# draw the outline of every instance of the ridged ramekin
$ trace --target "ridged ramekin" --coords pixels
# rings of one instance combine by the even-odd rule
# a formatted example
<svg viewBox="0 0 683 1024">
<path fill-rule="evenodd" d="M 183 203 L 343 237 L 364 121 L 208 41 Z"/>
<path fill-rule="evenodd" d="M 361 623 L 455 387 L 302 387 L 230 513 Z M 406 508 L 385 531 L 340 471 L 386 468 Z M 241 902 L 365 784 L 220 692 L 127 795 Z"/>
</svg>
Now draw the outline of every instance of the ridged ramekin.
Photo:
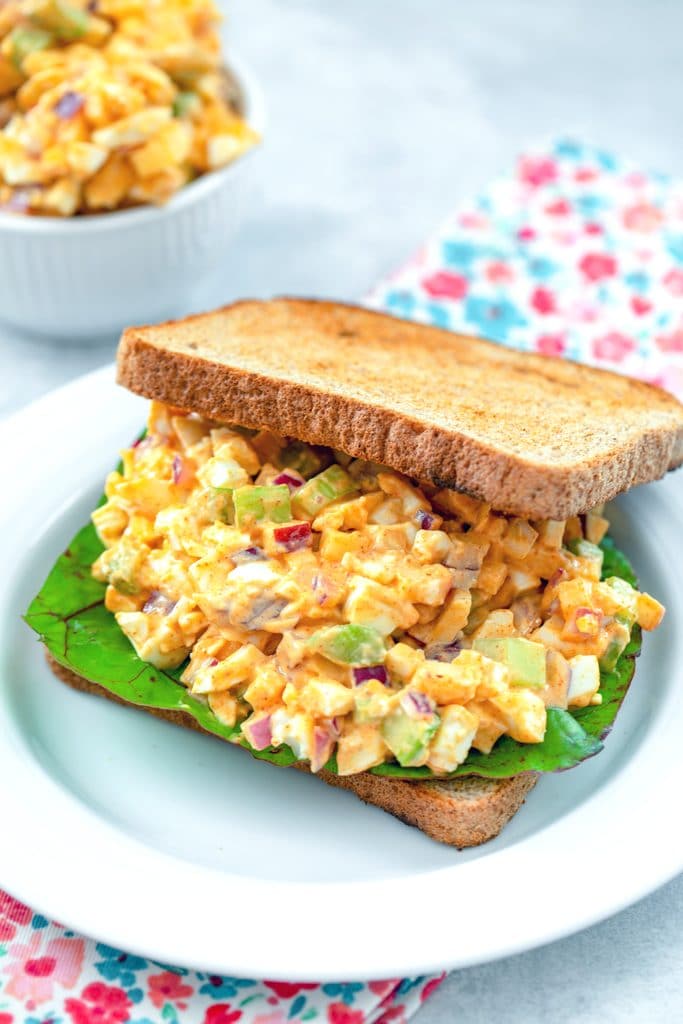
<svg viewBox="0 0 683 1024">
<path fill-rule="evenodd" d="M 220 265 L 255 193 L 253 160 L 259 156 L 257 147 L 226 167 L 205 175 L 181 189 L 164 207 L 146 207 L 69 219 L 34 217 L 0 212 L 0 319 L 25 331 L 64 340 L 85 341 L 114 336 L 127 324 L 159 321 L 187 311 L 186 303 L 197 281 Z M 246 117 L 253 128 L 262 135 L 265 128 L 265 109 L 260 87 L 243 63 L 231 57 L 230 66 L 243 90 Z"/>
</svg>

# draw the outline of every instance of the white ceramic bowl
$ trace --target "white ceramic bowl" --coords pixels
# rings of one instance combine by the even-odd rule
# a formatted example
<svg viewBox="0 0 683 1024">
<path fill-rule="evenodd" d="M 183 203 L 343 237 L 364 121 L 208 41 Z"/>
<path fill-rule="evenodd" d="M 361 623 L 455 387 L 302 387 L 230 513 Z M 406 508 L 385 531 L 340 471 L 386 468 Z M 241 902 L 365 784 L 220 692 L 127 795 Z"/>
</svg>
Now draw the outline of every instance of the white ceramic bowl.
<svg viewBox="0 0 683 1024">
<path fill-rule="evenodd" d="M 259 152 L 259 146 L 225 168 L 208 174 L 187 185 L 163 207 L 145 207 L 72 219 L 30 217 L 0 212 L 0 318 L 25 331 L 66 340 L 83 341 L 113 336 L 128 324 L 159 321 L 188 311 L 186 304 L 195 282 L 218 266 L 256 191 L 253 163 Z M 261 90 L 247 68 L 231 56 L 230 65 L 243 90 L 247 120 L 260 134 L 265 130 L 265 113 Z"/>
</svg>

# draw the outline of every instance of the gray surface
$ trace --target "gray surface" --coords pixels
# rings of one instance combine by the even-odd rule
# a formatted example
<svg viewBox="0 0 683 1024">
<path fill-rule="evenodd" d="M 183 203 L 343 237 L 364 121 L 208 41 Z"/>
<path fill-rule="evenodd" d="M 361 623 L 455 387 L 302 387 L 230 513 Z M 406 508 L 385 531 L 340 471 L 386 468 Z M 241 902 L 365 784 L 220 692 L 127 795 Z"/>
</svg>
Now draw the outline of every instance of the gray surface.
<svg viewBox="0 0 683 1024">
<path fill-rule="evenodd" d="M 454 203 L 505 168 L 523 145 L 545 135 L 572 132 L 657 168 L 683 174 L 683 142 L 680 130 L 682 4 L 673 1 L 589 0 L 551 4 L 485 0 L 470 4 L 433 0 L 231 0 L 231 37 L 265 84 L 271 122 L 261 168 L 263 199 L 218 279 L 206 283 L 197 305 L 225 301 L 235 296 L 301 292 L 353 299 L 408 255 Z M 582 934 L 529 954 L 454 974 L 418 1017 L 419 1024 L 505 1022 L 642 1022 L 683 1019 L 683 877 L 641 904 Z M 61 382 L 110 359 L 114 347 L 56 349 L 0 329 L 0 412 L 7 412 Z"/>
</svg>

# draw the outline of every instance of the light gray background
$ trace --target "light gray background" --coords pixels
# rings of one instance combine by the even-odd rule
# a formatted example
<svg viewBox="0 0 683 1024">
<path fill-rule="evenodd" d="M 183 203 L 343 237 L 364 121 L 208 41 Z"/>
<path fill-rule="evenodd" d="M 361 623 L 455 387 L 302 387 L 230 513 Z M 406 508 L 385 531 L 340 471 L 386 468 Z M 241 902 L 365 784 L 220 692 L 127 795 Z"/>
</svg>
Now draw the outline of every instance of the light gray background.
<svg viewBox="0 0 683 1024">
<path fill-rule="evenodd" d="M 638 160 L 645 166 L 683 174 L 683 138 L 680 128 L 682 69 L 683 4 L 674 0 L 476 0 L 231 0 L 230 39 L 263 81 L 269 110 L 267 142 L 259 168 L 262 197 L 215 280 L 203 283 L 192 303 L 196 308 L 238 296 L 294 293 L 357 299 L 382 275 L 404 260 L 455 203 L 509 166 L 521 147 L 546 135 L 573 133 Z M 579 935 L 528 954 L 454 974 L 417 1016 L 418 1024 L 484 1024 L 497 1019 L 514 1024 L 683 1020 L 683 877 L 639 905 Z M 44 391 L 112 358 L 114 344 L 95 348 L 53 347 L 0 328 L 0 413 L 11 411 Z M 680 813 L 680 794 L 672 794 L 672 813 Z M 444 920 L 444 933 L 461 924 Z"/>
</svg>

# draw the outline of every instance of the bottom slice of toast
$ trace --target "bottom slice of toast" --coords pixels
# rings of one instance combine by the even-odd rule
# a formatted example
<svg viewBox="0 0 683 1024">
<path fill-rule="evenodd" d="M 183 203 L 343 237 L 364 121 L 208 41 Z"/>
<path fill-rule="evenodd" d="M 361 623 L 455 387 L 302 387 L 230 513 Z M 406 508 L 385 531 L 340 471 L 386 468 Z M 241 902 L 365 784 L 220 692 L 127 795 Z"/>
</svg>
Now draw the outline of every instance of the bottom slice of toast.
<svg viewBox="0 0 683 1024">
<path fill-rule="evenodd" d="M 409 825 L 415 826 L 433 839 L 462 849 L 481 844 L 495 837 L 518 810 L 537 781 L 537 775 L 531 772 L 504 779 L 489 779 L 473 776 L 441 781 L 413 781 L 378 776 L 367 772 L 351 776 L 338 776 L 323 770 L 315 776 L 329 785 L 351 791 L 363 801 L 387 811 Z M 59 679 L 76 690 L 105 697 L 115 702 L 142 710 L 178 725 L 205 733 L 215 739 L 222 739 L 203 729 L 192 716 L 182 712 L 132 705 L 99 685 L 91 682 L 61 665 L 48 654 L 47 659 L 52 670 Z M 296 768 L 308 770 L 303 763 Z"/>
</svg>

